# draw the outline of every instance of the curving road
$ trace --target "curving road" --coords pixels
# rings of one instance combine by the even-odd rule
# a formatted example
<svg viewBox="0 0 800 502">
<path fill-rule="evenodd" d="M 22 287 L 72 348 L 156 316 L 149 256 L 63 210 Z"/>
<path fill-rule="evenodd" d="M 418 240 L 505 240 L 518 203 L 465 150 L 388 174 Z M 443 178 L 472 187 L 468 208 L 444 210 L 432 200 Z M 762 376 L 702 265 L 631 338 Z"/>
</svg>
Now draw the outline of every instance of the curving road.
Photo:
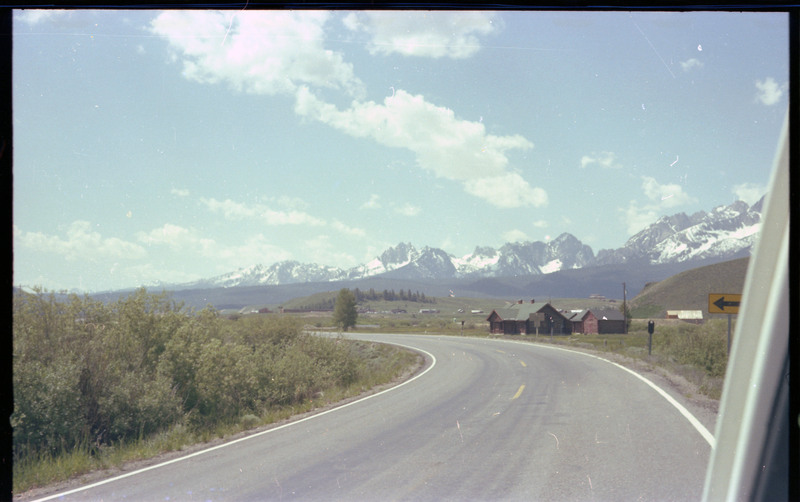
<svg viewBox="0 0 800 502">
<path fill-rule="evenodd" d="M 348 405 L 183 458 L 53 497 L 61 500 L 507 500 L 700 500 L 713 439 L 704 427 L 640 378 L 617 366 L 594 357 L 541 345 L 451 337 L 371 334 L 350 336 L 405 345 L 427 353 L 428 365 L 425 372 L 401 386 Z"/>
</svg>

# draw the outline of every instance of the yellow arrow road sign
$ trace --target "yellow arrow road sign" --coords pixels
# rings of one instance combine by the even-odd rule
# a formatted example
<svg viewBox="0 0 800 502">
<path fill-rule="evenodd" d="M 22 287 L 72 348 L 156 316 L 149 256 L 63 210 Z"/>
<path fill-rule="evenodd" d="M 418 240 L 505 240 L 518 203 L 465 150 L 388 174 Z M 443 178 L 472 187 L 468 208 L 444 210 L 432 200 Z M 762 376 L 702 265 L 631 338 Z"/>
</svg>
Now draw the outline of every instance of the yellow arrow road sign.
<svg viewBox="0 0 800 502">
<path fill-rule="evenodd" d="M 708 312 L 711 314 L 738 314 L 742 294 L 709 294 L 708 305 Z"/>
</svg>

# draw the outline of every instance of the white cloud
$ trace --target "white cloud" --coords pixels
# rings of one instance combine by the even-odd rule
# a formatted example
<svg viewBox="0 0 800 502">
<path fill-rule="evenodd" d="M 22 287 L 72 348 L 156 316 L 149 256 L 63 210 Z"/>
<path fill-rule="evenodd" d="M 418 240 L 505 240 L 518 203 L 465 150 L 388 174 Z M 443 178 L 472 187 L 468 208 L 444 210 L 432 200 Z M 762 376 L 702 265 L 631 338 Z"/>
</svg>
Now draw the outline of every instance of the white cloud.
<svg viewBox="0 0 800 502">
<path fill-rule="evenodd" d="M 351 227 L 345 224 L 338 220 L 334 220 L 331 224 L 331 227 L 340 232 L 348 235 L 360 237 L 365 237 L 366 233 L 363 229 L 355 227 Z"/>
<path fill-rule="evenodd" d="M 778 84 L 772 77 L 768 77 L 763 81 L 756 81 L 756 87 L 758 91 L 756 95 L 756 100 L 767 106 L 771 106 L 777 104 L 783 95 L 788 89 L 788 83 Z"/>
<path fill-rule="evenodd" d="M 67 10 L 55 9 L 40 10 L 34 9 L 24 9 L 26 10 L 14 11 L 14 19 L 25 23 L 29 25 L 34 25 L 43 22 L 49 22 L 59 20 L 68 17 L 71 12 Z"/>
<path fill-rule="evenodd" d="M 649 201 L 643 205 L 631 200 L 628 208 L 624 210 L 628 234 L 632 235 L 651 224 L 666 212 L 676 207 L 697 202 L 696 198 L 690 196 L 684 191 L 682 186 L 677 184 L 659 184 L 653 177 L 643 177 L 642 189 Z"/>
<path fill-rule="evenodd" d="M 604 168 L 621 168 L 622 166 L 616 162 L 616 154 L 608 151 L 604 151 L 599 153 L 592 153 L 592 155 L 583 155 L 580 162 L 582 169 L 590 165 L 596 164 Z"/>
<path fill-rule="evenodd" d="M 251 219 L 258 220 L 269 225 L 299 225 L 320 226 L 325 225 L 325 221 L 298 210 L 280 211 L 272 209 L 265 205 L 256 203 L 249 205 L 228 199 L 221 201 L 211 198 L 201 198 L 200 201 L 213 212 L 222 214 L 226 219 L 236 221 L 236 220 Z"/>
<path fill-rule="evenodd" d="M 480 36 L 485 36 L 502 29 L 501 19 L 492 12 L 411 12 L 386 12 L 374 11 L 368 12 L 351 13 L 344 20 L 345 25 L 349 30 L 366 32 L 371 38 L 367 48 L 371 54 L 387 55 L 397 53 L 406 56 L 414 56 L 436 58 L 446 57 L 457 59 L 470 57 L 480 49 Z"/>
<path fill-rule="evenodd" d="M 462 182 L 467 192 L 482 198 L 500 207 L 517 207 L 521 205 L 541 205 L 547 202 L 546 192 L 539 188 L 532 188 L 519 174 L 507 172 L 509 160 L 505 152 L 512 149 L 528 150 L 534 145 L 520 135 L 496 136 L 487 133 L 482 123 L 457 119 L 452 110 L 426 102 L 423 96 L 410 94 L 398 89 L 394 96 L 386 98 L 382 104 L 371 102 L 353 102 L 349 109 L 341 110 L 317 98 L 309 89 L 304 87 L 297 94 L 295 110 L 300 115 L 320 121 L 355 137 L 367 137 L 387 146 L 409 149 L 416 154 L 418 164 L 438 177 Z M 487 183 L 494 187 L 502 185 L 505 192 L 509 183 L 516 185 L 519 191 L 503 198 L 491 196 L 483 185 Z"/>
<path fill-rule="evenodd" d="M 417 215 L 421 212 L 421 208 L 413 205 L 409 203 L 407 203 L 402 206 L 395 208 L 395 212 L 402 215 L 411 217 Z"/>
<path fill-rule="evenodd" d="M 111 259 L 116 260 L 134 260 L 144 258 L 147 254 L 146 250 L 139 245 L 116 237 L 103 237 L 100 232 L 92 229 L 90 222 L 78 220 L 68 226 L 64 237 L 49 235 L 39 232 L 23 232 L 15 229 L 14 236 L 16 246 L 41 252 L 59 255 L 70 261 L 94 261 Z"/>
<path fill-rule="evenodd" d="M 749 205 L 753 205 L 757 201 L 766 194 L 767 190 L 766 186 L 752 183 L 742 183 L 733 187 L 732 191 L 737 198 L 737 200 L 741 200 L 745 202 Z"/>
<path fill-rule="evenodd" d="M 159 245 L 167 246 L 173 252 L 179 252 L 184 262 L 194 262 L 199 258 L 212 261 L 219 272 L 223 273 L 239 267 L 265 262 L 270 263 L 290 259 L 292 255 L 275 244 L 261 233 L 248 236 L 244 242 L 231 245 L 223 244 L 210 238 L 200 236 L 195 229 L 189 229 L 168 223 L 147 233 L 141 231 L 138 235 L 138 241 L 150 246 Z M 162 277 L 157 274 L 151 276 Z"/>
<path fill-rule="evenodd" d="M 695 58 L 691 58 L 686 61 L 680 62 L 681 67 L 685 73 L 695 68 L 699 69 L 703 68 L 704 64 L 699 60 Z"/>
<path fill-rule="evenodd" d="M 364 91 L 362 82 L 354 75 L 352 65 L 345 62 L 340 54 L 324 48 L 324 26 L 331 13 L 321 11 L 261 12 L 167 11 L 151 22 L 150 30 L 168 41 L 177 59 L 182 59 L 186 78 L 203 83 L 226 83 L 236 90 L 261 94 L 292 94 L 296 97 L 295 112 L 304 117 L 314 119 L 355 137 L 370 138 L 383 145 L 408 149 L 416 153 L 418 165 L 439 177 L 463 182 L 468 192 L 501 207 L 546 204 L 546 195 L 542 189 L 530 187 L 519 175 L 509 173 L 507 151 L 513 149 L 528 150 L 534 145 L 520 135 L 500 136 L 489 135 L 482 123 L 456 119 L 452 110 L 430 104 L 421 96 L 398 90 L 382 103 L 358 101 Z M 487 34 L 499 28 L 500 20 L 489 13 L 393 13 L 388 16 L 384 13 L 361 13 L 348 16 L 344 22 L 352 29 L 369 31 L 375 41 L 390 37 L 391 52 L 398 50 L 408 54 L 422 54 L 432 57 L 465 57 L 478 48 L 476 34 Z M 519 182 L 519 192 L 502 200 L 488 195 L 476 185 L 476 180 L 487 180 L 494 177 Z M 349 108 L 342 111 L 316 97 L 311 87 L 346 91 L 356 99 Z M 300 212 L 283 213 L 261 210 L 262 218 L 273 224 L 283 221 L 314 223 L 312 219 Z M 214 203 L 214 208 L 233 218 L 251 217 L 256 208 L 238 206 L 230 201 Z M 430 33 L 432 38 L 420 41 L 417 34 Z"/>
<path fill-rule="evenodd" d="M 630 206 L 625 211 L 625 217 L 628 235 L 633 235 L 645 228 L 657 220 L 660 215 L 654 208 L 654 206 L 639 207 L 637 203 L 631 200 Z"/>
<path fill-rule="evenodd" d="M 213 259 L 219 263 L 218 269 L 222 272 L 228 272 L 233 268 L 251 265 L 255 263 L 272 263 L 292 259 L 293 255 L 280 247 L 273 244 L 272 240 L 262 234 L 250 235 L 242 244 L 225 246 L 217 244 L 204 248 L 202 252 L 203 256 Z"/>
<path fill-rule="evenodd" d="M 684 191 L 682 186 L 678 184 L 659 184 L 653 177 L 643 177 L 642 189 L 647 197 L 659 208 L 670 208 L 686 204 L 697 202 L 697 199 L 690 196 Z"/>
<path fill-rule="evenodd" d="M 464 185 L 467 192 L 485 200 L 500 208 L 514 208 L 528 206 L 540 207 L 547 204 L 548 200 L 547 194 L 542 188 L 532 187 L 518 173 L 508 173 L 504 175 L 484 178 L 477 178 L 465 181 Z"/>
<path fill-rule="evenodd" d="M 543 220 L 539 220 L 532 222 L 532 225 L 537 228 L 545 228 L 549 226 L 548 222 Z"/>
<path fill-rule="evenodd" d="M 292 197 L 287 195 L 283 195 L 278 197 L 270 199 L 282 206 L 293 209 L 304 209 L 309 206 L 308 202 L 303 199 L 299 197 Z"/>
<path fill-rule="evenodd" d="M 376 194 L 371 194 L 370 198 L 368 201 L 361 205 L 361 209 L 377 209 L 381 207 L 381 204 L 378 202 L 380 197 Z"/>
<path fill-rule="evenodd" d="M 300 84 L 345 90 L 354 96 L 362 92 L 362 83 L 354 76 L 352 65 L 344 61 L 341 54 L 325 49 L 323 27 L 330 14 L 324 11 L 190 11 L 163 11 L 151 24 L 151 30 L 166 39 L 183 60 L 185 78 L 204 83 L 225 82 L 236 90 L 268 95 L 293 93 Z"/>
<path fill-rule="evenodd" d="M 513 229 L 503 233 L 502 236 L 505 242 L 521 242 L 529 240 L 528 235 L 522 231 L 517 229 Z"/>
<path fill-rule="evenodd" d="M 175 195 L 179 197 L 186 197 L 190 195 L 190 191 L 187 189 L 180 189 L 174 188 L 169 192 L 173 195 Z"/>
<path fill-rule="evenodd" d="M 162 227 L 154 229 L 147 233 L 141 232 L 137 235 L 138 241 L 149 246 L 156 245 L 165 245 L 174 250 L 187 250 L 194 251 L 211 249 L 216 245 L 214 241 L 210 239 L 197 237 L 195 230 L 187 229 L 177 225 L 166 223 Z"/>
</svg>

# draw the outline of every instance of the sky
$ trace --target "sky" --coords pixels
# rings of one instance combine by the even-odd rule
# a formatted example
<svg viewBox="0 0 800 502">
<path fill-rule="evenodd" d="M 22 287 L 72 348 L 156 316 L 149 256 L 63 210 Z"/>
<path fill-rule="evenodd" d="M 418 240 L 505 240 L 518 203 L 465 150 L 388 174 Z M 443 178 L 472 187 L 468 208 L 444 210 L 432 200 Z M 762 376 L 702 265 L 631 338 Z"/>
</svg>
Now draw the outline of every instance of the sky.
<svg viewBox="0 0 800 502">
<path fill-rule="evenodd" d="M 557 12 L 293 11 L 17 10 L 13 19 L 13 213 L 14 285 L 94 292 L 209 278 L 252 265 L 290 260 L 347 268 L 368 262 L 399 242 L 440 248 L 459 257 L 480 246 L 500 247 L 507 242 L 548 241 L 567 231 L 595 250 L 617 248 L 660 216 L 705 211 L 740 200 L 753 204 L 766 192 L 779 135 L 788 107 L 788 15 L 781 12 Z"/>
</svg>

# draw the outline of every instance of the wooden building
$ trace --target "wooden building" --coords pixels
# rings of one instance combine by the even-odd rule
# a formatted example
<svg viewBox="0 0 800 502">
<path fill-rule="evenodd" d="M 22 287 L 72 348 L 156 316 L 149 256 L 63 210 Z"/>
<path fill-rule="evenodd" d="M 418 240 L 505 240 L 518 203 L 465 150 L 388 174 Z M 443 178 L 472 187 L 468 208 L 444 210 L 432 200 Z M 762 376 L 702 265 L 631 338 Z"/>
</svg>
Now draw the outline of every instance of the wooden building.
<svg viewBox="0 0 800 502">
<path fill-rule="evenodd" d="M 494 309 L 487 319 L 492 334 L 534 334 L 547 335 L 552 334 L 557 335 L 572 334 L 572 323 L 564 314 L 549 303 L 537 304 L 532 300 L 528 304 L 520 300 L 515 304 L 505 308 Z"/>
<path fill-rule="evenodd" d="M 625 320 L 623 314 L 616 310 L 582 310 L 574 315 L 571 319 L 573 327 L 573 332 L 585 334 L 602 334 L 625 333 Z"/>
</svg>

